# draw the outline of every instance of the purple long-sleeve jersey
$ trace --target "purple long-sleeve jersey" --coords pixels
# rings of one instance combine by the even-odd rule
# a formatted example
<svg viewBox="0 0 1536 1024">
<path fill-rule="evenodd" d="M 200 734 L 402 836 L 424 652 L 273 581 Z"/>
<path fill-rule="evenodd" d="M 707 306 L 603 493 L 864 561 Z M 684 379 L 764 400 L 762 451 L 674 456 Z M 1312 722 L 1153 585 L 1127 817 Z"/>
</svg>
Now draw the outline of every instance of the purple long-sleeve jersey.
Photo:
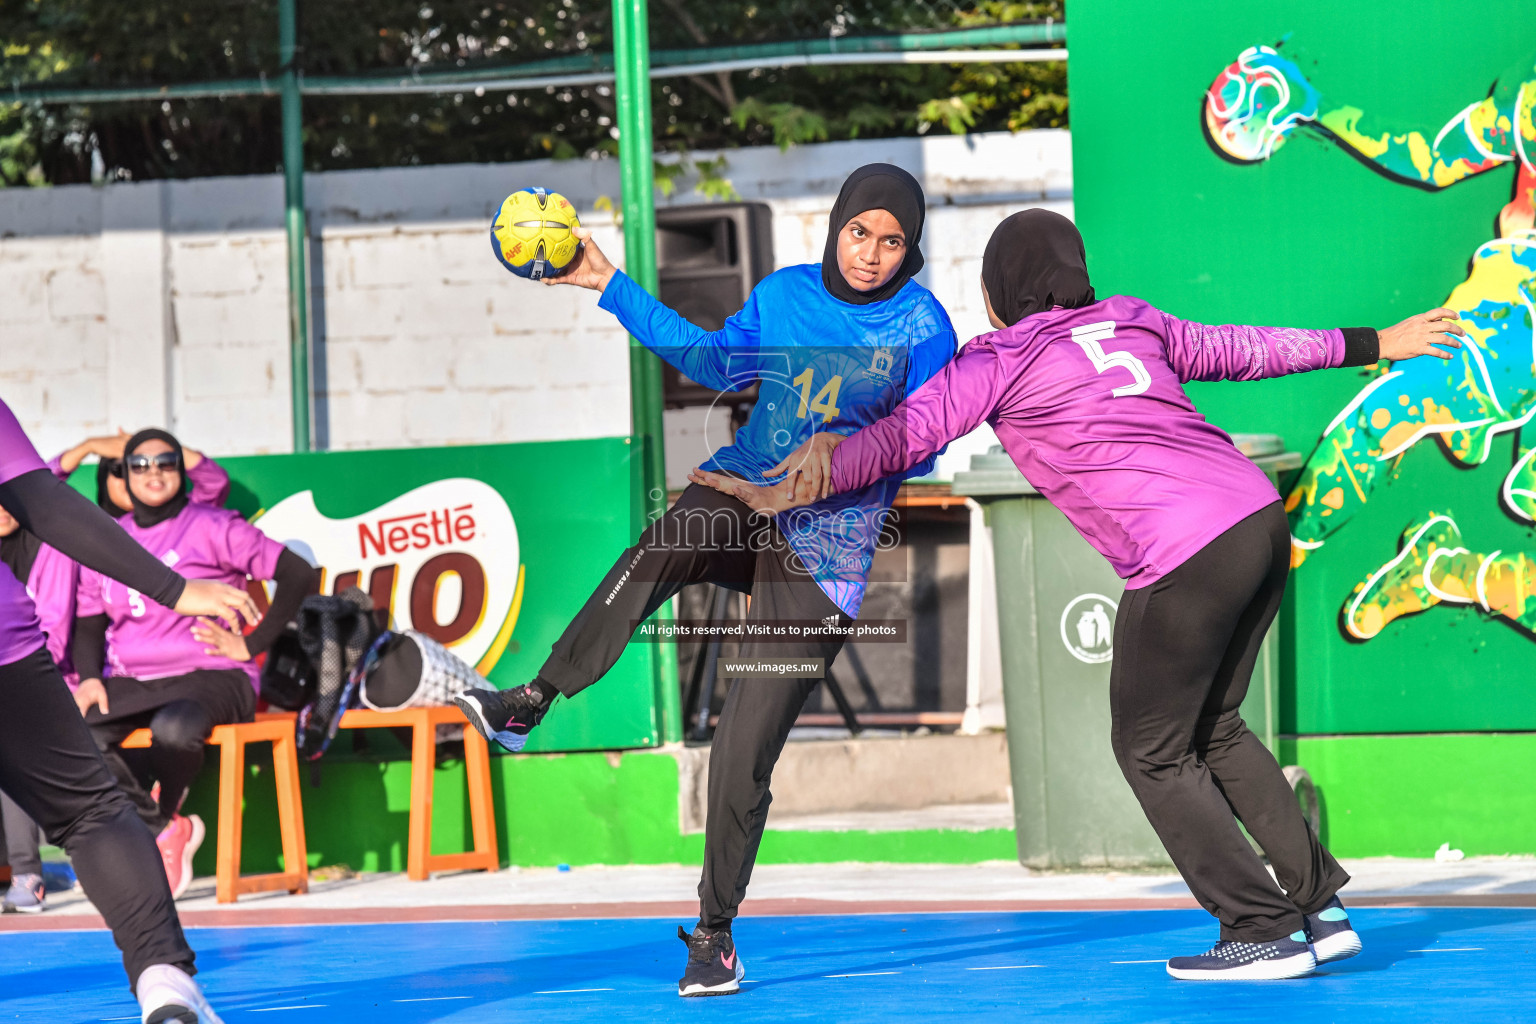
<svg viewBox="0 0 1536 1024">
<path fill-rule="evenodd" d="M 0 665 L 11 664 L 43 647 L 45 640 L 35 606 L 22 581 L 18 581 L 7 565 L 0 564 Z M 44 468 L 44 464 L 11 410 L 4 402 L 0 400 L 0 484 L 29 472 Z"/>
<path fill-rule="evenodd" d="M 121 583 L 88 568 L 82 568 L 77 614 L 83 618 L 104 613 L 108 616 L 107 651 L 111 674 L 143 679 L 165 678 L 201 669 L 242 669 L 250 675 L 254 689 L 259 683 L 257 666 L 208 653 L 190 631 L 194 620 L 159 605 Z M 209 579 L 243 588 L 248 575 L 260 580 L 270 580 L 284 546 L 267 537 L 235 512 L 190 502 L 177 516 L 151 527 L 139 527 L 130 515 L 119 520 L 127 534 L 164 563 L 188 579 Z"/>
<path fill-rule="evenodd" d="M 852 489 L 900 471 L 987 421 L 1028 482 L 1060 509 L 1133 590 L 1153 584 L 1237 522 L 1280 498 L 1266 475 L 1236 449 L 1227 433 L 1204 420 L 1181 387 L 1189 380 L 1254 380 L 1344 364 L 1346 346 L 1343 331 L 1241 326 L 1213 326 L 1180 320 L 1135 297 L 1115 296 L 1081 308 L 1041 311 L 1006 329 L 979 336 L 889 416 L 851 436 L 834 451 L 831 480 L 836 491 Z"/>
</svg>

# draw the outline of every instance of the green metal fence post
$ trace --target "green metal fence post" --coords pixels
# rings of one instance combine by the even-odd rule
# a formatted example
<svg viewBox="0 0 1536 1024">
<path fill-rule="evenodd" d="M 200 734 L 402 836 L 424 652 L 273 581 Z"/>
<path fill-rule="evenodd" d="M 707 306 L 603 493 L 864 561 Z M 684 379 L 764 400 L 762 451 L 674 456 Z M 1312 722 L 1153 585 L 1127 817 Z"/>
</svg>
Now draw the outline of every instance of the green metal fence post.
<svg viewBox="0 0 1536 1024">
<path fill-rule="evenodd" d="M 297 60 L 297 0 L 279 0 L 282 147 L 285 188 L 285 223 L 287 247 L 293 450 L 306 453 L 311 448 L 307 285 L 306 223 L 304 201 L 301 92 Z"/>
<path fill-rule="evenodd" d="M 622 186 L 622 205 L 627 275 L 653 295 L 658 291 L 656 252 L 647 0 L 613 0 L 614 52 Z M 665 512 L 667 499 L 663 434 L 661 366 L 657 358 L 631 337 L 630 364 L 632 433 L 641 462 L 640 527 Z M 681 742 L 682 729 L 676 648 L 669 640 L 653 645 L 660 727 L 664 743 Z M 664 622 L 669 616 L 665 608 L 659 615 Z"/>
</svg>

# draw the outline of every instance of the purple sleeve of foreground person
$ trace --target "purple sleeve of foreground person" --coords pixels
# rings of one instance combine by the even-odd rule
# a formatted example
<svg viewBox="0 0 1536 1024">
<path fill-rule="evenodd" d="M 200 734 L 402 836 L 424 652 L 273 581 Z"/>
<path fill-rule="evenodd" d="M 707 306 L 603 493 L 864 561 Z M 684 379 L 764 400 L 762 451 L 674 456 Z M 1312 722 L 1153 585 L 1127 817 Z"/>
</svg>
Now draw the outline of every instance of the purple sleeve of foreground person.
<svg viewBox="0 0 1536 1024">
<path fill-rule="evenodd" d="M 190 500 L 196 503 L 218 507 L 223 507 L 230 493 L 230 478 L 228 472 L 212 458 L 204 455 L 198 465 L 187 470 L 186 474 L 191 483 Z"/>
<path fill-rule="evenodd" d="M 1344 365 L 1346 347 L 1343 331 L 1336 329 L 1323 330 L 1237 325 L 1209 325 L 1180 319 L 1163 312 L 1164 334 L 1167 342 L 1169 361 L 1182 381 L 1255 380 Z"/>
<path fill-rule="evenodd" d="M 998 356 L 987 335 L 969 342 L 958 356 L 922 385 L 889 415 L 852 435 L 835 449 L 832 464 L 832 487 L 835 493 L 860 488 L 887 476 L 900 474 L 937 452 L 951 441 L 968 433 L 995 414 L 1007 381 L 998 364 Z"/>
<path fill-rule="evenodd" d="M 22 581 L 17 580 L 8 567 L 0 565 L 0 664 L 9 664 L 40 649 L 45 641 L 35 606 Z M 0 400 L 0 483 L 46 467 L 8 405 Z"/>
</svg>

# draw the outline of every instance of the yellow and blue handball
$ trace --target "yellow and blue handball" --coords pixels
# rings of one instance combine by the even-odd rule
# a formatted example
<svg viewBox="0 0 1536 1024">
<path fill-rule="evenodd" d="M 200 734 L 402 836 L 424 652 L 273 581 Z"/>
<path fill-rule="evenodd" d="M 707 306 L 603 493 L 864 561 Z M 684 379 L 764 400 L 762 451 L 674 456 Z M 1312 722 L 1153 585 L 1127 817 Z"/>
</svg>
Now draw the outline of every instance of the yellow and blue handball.
<svg viewBox="0 0 1536 1024">
<path fill-rule="evenodd" d="M 561 194 L 533 186 L 515 191 L 503 201 L 493 221 L 491 235 L 493 251 L 500 262 L 515 275 L 533 280 L 557 277 L 575 263 L 582 245 L 573 232 L 579 223 L 573 204 Z"/>
</svg>

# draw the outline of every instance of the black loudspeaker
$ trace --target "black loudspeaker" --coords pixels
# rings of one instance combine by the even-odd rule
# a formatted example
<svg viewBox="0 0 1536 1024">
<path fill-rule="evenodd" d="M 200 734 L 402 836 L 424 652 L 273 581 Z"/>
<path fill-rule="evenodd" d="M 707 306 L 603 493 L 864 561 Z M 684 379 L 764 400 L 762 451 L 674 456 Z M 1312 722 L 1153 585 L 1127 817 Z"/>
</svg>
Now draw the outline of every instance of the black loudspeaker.
<svg viewBox="0 0 1536 1024">
<path fill-rule="evenodd" d="M 699 205 L 658 209 L 656 239 L 660 300 L 693 324 L 710 331 L 721 329 L 726 319 L 740 310 L 754 285 L 774 269 L 771 208 L 761 203 Z M 714 404 L 719 392 L 694 382 L 669 365 L 663 365 L 664 402 L 670 408 Z M 756 384 L 734 395 L 733 401 L 752 401 L 756 395 Z"/>
</svg>

